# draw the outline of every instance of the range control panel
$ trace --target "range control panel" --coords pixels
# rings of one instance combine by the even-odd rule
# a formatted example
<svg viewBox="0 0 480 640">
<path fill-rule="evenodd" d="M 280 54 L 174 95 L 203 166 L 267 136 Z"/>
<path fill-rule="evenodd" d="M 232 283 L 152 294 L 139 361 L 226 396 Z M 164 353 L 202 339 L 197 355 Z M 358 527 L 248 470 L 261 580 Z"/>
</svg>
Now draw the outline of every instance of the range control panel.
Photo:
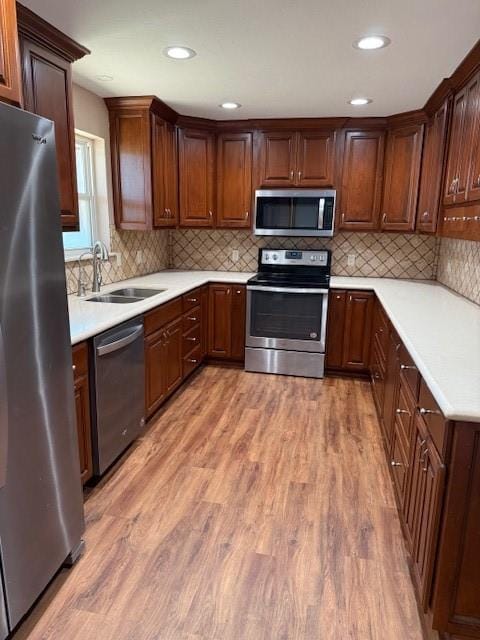
<svg viewBox="0 0 480 640">
<path fill-rule="evenodd" d="M 318 267 L 325 267 L 329 265 L 330 252 L 327 250 L 308 250 L 310 251 L 261 249 L 260 263 L 263 265 L 282 265 Z"/>
</svg>

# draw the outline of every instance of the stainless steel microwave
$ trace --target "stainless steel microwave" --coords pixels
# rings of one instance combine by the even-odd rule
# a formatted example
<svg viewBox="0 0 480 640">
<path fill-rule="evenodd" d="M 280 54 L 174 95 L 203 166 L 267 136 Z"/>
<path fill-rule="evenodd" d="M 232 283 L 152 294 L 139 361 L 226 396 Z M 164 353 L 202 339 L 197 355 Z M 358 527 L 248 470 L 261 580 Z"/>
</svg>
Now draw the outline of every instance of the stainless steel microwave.
<svg viewBox="0 0 480 640">
<path fill-rule="evenodd" d="M 331 237 L 334 231 L 335 208 L 336 190 L 301 189 L 278 189 L 274 190 L 255 190 L 255 212 L 254 231 L 255 235 L 276 236 L 308 236 Z"/>
</svg>

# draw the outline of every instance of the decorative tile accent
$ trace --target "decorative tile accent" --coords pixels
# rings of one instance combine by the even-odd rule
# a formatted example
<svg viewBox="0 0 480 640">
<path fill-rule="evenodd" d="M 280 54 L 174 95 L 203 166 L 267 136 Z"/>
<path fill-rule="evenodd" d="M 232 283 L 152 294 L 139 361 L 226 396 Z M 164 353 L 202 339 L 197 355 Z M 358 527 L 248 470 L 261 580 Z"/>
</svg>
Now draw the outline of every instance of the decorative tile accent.
<svg viewBox="0 0 480 640">
<path fill-rule="evenodd" d="M 168 231 L 162 230 L 145 232 L 129 231 L 117 231 L 113 225 L 110 229 L 111 239 L 111 251 L 120 255 L 121 264 L 117 267 L 117 259 L 115 255 L 107 262 L 102 264 L 103 282 L 109 284 L 134 277 L 144 275 L 168 268 L 169 264 L 168 253 Z M 77 292 L 78 262 L 65 263 L 67 283 L 67 292 L 71 294 Z M 87 288 L 90 289 L 93 275 L 91 260 L 82 262 L 84 269 L 84 280 L 87 284 Z M 142 251 L 142 264 L 137 264 L 137 251 Z"/>
<path fill-rule="evenodd" d="M 439 282 L 450 288 L 456 292 L 480 305 L 480 242 L 446 238 L 442 238 L 440 246 L 437 278 Z"/>
<path fill-rule="evenodd" d="M 436 238 L 424 235 L 406 234 L 340 233 L 332 239 L 312 238 L 272 238 L 256 237 L 249 231 L 185 229 L 171 231 L 169 239 L 170 266 L 179 269 L 198 269 L 236 271 L 255 271 L 257 267 L 258 248 L 268 246 L 283 248 L 316 249 L 328 248 L 332 250 L 332 271 L 333 275 L 385 277 L 420 279 L 431 279 L 435 278 L 436 252 Z M 356 255 L 355 266 L 349 268 L 347 261 L 349 255 Z M 235 249 L 239 254 L 239 260 L 233 263 L 232 254 Z"/>
</svg>

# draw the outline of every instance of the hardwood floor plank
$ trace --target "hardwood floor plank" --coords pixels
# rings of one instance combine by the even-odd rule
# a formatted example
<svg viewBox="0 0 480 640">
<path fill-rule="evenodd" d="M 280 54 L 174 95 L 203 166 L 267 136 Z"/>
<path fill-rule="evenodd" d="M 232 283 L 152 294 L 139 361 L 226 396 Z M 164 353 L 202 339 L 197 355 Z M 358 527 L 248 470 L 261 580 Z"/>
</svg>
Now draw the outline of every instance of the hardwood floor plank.
<svg viewBox="0 0 480 640">
<path fill-rule="evenodd" d="M 240 370 L 209 366 L 200 371 L 160 412 L 145 434 L 90 494 L 86 502 L 86 554 L 73 569 L 59 573 L 30 616 L 14 636 L 14 640 L 392 640 L 421 640 L 422 634 L 399 523 L 368 382 L 333 379 L 317 380 L 247 373 Z"/>
</svg>

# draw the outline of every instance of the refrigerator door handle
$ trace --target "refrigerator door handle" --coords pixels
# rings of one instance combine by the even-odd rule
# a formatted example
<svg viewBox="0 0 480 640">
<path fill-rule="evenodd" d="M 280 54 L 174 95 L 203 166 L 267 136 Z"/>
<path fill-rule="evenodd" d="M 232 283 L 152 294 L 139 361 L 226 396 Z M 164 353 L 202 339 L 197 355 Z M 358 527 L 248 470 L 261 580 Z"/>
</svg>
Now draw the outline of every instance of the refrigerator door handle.
<svg viewBox="0 0 480 640">
<path fill-rule="evenodd" d="M 4 487 L 6 483 L 8 451 L 8 401 L 7 386 L 6 363 L 3 334 L 1 324 L 0 326 L 0 489 Z"/>
</svg>

